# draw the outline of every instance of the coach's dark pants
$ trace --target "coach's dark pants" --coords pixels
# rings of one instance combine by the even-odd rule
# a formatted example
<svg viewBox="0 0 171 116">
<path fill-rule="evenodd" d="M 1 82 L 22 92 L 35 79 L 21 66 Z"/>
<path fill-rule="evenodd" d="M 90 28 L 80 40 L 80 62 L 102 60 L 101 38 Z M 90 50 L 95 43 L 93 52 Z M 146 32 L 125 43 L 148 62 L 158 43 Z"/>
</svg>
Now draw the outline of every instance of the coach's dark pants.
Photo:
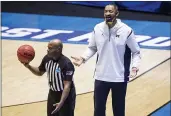
<svg viewBox="0 0 171 116">
<path fill-rule="evenodd" d="M 94 116 L 106 116 L 105 109 L 106 111 L 106 104 L 107 98 L 110 90 L 111 88 L 112 94 L 112 98 L 113 114 L 115 116 L 125 116 L 125 99 L 127 86 L 127 82 L 107 82 L 96 80 L 95 81 L 94 98 Z"/>
<path fill-rule="evenodd" d="M 64 104 L 58 112 L 52 115 L 51 112 L 52 114 L 52 112 L 56 107 L 52 105 L 59 102 L 62 94 L 62 92 L 57 92 L 50 90 L 49 91 L 47 105 L 47 116 L 74 116 L 75 103 L 76 97 L 75 87 L 71 88 L 69 95 Z"/>
</svg>

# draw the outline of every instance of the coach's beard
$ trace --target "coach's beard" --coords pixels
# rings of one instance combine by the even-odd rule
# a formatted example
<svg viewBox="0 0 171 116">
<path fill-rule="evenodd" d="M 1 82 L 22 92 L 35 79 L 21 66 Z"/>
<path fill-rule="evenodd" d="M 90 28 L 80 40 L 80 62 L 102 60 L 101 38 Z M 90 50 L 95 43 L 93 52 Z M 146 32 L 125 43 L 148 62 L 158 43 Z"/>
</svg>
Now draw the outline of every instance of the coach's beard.
<svg viewBox="0 0 171 116">
<path fill-rule="evenodd" d="M 106 24 L 111 25 L 114 23 L 115 19 L 116 18 L 106 18 L 108 17 L 105 18 Z"/>
</svg>

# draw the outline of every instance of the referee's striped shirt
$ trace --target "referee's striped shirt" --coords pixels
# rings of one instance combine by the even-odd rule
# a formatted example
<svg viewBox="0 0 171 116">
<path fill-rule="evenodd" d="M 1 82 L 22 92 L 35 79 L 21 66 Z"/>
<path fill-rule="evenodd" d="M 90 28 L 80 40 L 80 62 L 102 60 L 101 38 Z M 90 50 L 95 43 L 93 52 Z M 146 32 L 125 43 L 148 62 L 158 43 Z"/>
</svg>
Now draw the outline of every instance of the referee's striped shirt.
<svg viewBox="0 0 171 116">
<path fill-rule="evenodd" d="M 55 60 L 51 58 L 46 55 L 43 59 L 39 67 L 39 70 L 42 71 L 47 72 L 48 81 L 49 87 L 52 91 L 63 91 L 64 87 L 64 83 L 62 82 L 67 81 L 72 81 L 73 79 L 73 75 L 75 70 L 73 65 L 69 58 L 67 58 L 67 57 L 63 55 L 57 60 Z"/>
</svg>

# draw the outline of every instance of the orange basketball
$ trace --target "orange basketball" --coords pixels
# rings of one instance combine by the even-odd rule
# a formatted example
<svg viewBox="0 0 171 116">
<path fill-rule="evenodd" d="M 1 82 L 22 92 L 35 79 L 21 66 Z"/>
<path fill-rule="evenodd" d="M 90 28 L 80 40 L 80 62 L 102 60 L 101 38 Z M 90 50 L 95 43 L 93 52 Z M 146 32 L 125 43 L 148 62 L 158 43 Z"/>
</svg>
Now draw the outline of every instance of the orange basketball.
<svg viewBox="0 0 171 116">
<path fill-rule="evenodd" d="M 19 61 L 23 63 L 28 63 L 34 59 L 35 55 L 35 51 L 33 47 L 29 45 L 23 45 L 19 47 L 17 51 L 17 56 Z"/>
</svg>

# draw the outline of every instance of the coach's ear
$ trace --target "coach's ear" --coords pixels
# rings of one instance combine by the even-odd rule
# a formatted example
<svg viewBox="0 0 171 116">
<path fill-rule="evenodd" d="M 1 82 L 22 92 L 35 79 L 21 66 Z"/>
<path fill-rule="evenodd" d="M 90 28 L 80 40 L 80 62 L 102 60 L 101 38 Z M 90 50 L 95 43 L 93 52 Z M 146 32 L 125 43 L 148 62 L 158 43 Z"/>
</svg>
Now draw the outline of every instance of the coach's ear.
<svg viewBox="0 0 171 116">
<path fill-rule="evenodd" d="M 118 17 L 119 13 L 119 11 L 116 12 L 116 17 Z"/>
</svg>

